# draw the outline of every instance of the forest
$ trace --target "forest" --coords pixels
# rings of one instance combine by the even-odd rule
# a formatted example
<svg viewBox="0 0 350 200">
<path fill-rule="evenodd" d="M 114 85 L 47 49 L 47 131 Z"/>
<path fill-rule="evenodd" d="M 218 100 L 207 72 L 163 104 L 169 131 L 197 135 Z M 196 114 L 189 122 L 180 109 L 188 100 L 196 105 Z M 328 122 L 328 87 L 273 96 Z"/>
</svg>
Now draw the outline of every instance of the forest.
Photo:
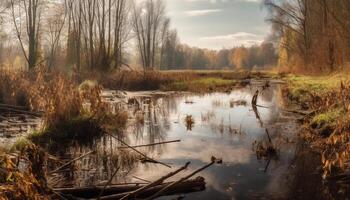
<svg viewBox="0 0 350 200">
<path fill-rule="evenodd" d="M 248 69 L 270 67 L 277 64 L 276 46 L 271 42 L 267 42 L 247 48 L 242 46 L 219 50 L 202 49 L 182 44 L 176 30 L 171 28 L 171 20 L 166 14 L 164 2 L 159 0 L 155 1 L 148 1 L 140 5 L 123 0 L 117 1 L 108 0 L 96 1 L 31 1 L 27 2 L 15 1 L 3 1 L 1 7 L 1 32 L 0 61 L 3 68 L 33 68 L 38 65 L 43 66 L 48 69 L 55 69 L 70 70 L 74 68 L 78 70 L 94 70 L 107 71 L 123 67 L 150 68 L 165 70 L 184 69 L 239 69 L 244 68 Z M 148 14 L 140 15 L 142 8 Z"/>
<path fill-rule="evenodd" d="M 94 199 L 99 200 L 130 199 L 248 199 L 292 199 L 347 200 L 350 193 L 350 0 L 36 0 L 0 0 L 0 200 Z M 206 44 L 204 38 L 211 38 L 215 45 Z"/>
</svg>

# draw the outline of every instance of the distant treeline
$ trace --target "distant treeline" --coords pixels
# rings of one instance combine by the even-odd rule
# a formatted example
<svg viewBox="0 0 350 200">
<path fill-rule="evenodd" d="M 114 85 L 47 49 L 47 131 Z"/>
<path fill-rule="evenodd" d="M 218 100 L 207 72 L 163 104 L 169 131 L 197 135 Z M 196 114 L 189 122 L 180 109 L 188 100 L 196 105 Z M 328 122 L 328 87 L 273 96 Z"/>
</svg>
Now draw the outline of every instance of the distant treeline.
<svg viewBox="0 0 350 200">
<path fill-rule="evenodd" d="M 350 0 L 264 0 L 265 6 L 270 10 L 268 20 L 272 25 L 272 33 L 269 39 L 261 45 L 250 47 L 239 47 L 217 51 L 189 47 L 179 42 L 176 30 L 170 28 L 170 19 L 167 15 L 164 0 L 59 0 L 52 1 L 41 0 L 0 0 L 0 66 L 10 68 L 20 67 L 30 69 L 40 65 L 49 69 L 62 68 L 73 69 L 77 71 L 86 70 L 96 70 L 105 71 L 138 65 L 146 70 L 153 69 L 225 69 L 244 68 L 249 69 L 277 64 L 290 70 L 309 72 L 327 72 L 346 68 L 350 60 Z"/>
<path fill-rule="evenodd" d="M 8 68 L 21 68 L 32 69 L 38 66 L 43 66 L 49 69 L 74 69 L 75 71 L 90 70 L 106 71 L 126 67 L 140 66 L 144 69 L 160 69 L 164 70 L 177 69 L 224 69 L 264 67 L 276 64 L 277 60 L 276 51 L 272 43 L 264 43 L 259 46 L 234 48 L 217 51 L 190 47 L 179 42 L 176 29 L 170 29 L 170 19 L 166 14 L 164 0 L 146 0 L 142 1 L 120 0 L 57 0 L 53 1 L 41 0 L 1 0 L 0 5 L 0 66 Z"/>
<path fill-rule="evenodd" d="M 272 66 L 276 65 L 278 60 L 278 56 L 277 52 L 272 43 L 266 42 L 260 45 L 256 45 L 251 47 L 245 47 L 243 46 L 230 49 L 223 49 L 218 51 L 198 48 L 188 46 L 184 44 L 179 44 L 175 46 L 171 47 L 170 45 L 165 48 L 165 54 L 160 69 L 172 70 L 177 69 L 247 69 L 260 68 Z"/>
<path fill-rule="evenodd" d="M 269 20 L 273 26 L 273 36 L 279 45 L 279 65 L 295 71 L 312 72 L 327 72 L 346 68 L 350 60 L 350 0 L 286 0 L 282 1 L 272 0 L 265 0 L 266 7 L 270 9 L 270 15 Z"/>
</svg>

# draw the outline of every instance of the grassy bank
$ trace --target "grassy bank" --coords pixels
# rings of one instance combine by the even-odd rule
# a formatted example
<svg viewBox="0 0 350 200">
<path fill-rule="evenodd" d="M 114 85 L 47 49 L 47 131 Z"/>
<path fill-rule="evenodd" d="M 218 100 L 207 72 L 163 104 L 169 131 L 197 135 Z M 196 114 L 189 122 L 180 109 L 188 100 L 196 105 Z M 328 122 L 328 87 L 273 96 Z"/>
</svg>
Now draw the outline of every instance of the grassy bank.
<svg viewBox="0 0 350 200">
<path fill-rule="evenodd" d="M 350 73 L 337 73 L 325 76 L 302 76 L 290 75 L 285 78 L 289 85 L 284 90 L 285 94 L 291 102 L 298 104 L 304 109 L 309 110 L 311 114 L 305 117 L 305 128 L 302 135 L 315 149 L 319 151 L 322 156 L 323 170 L 325 177 L 334 177 L 339 175 L 350 174 L 350 148 L 349 144 L 350 140 L 350 77 Z"/>
<path fill-rule="evenodd" d="M 96 73 L 90 73 L 82 75 L 83 79 L 95 80 L 106 88 L 118 90 L 129 90 L 133 91 L 146 90 L 180 91 L 201 92 L 224 91 L 229 90 L 241 83 L 243 80 L 255 78 L 255 79 L 268 78 L 279 78 L 284 75 L 273 72 L 249 71 L 201 71 L 185 70 L 183 71 L 150 71 L 143 74 L 142 72 L 134 71 L 117 71 L 106 74 Z"/>
</svg>

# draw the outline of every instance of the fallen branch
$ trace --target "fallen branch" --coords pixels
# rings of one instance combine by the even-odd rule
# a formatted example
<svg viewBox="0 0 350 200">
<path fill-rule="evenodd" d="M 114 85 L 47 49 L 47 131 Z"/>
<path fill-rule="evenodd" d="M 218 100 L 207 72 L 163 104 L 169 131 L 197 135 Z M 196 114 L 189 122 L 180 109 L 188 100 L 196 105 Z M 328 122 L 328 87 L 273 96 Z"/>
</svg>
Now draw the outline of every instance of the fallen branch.
<svg viewBox="0 0 350 200">
<path fill-rule="evenodd" d="M 252 105 L 255 106 L 257 105 L 257 101 L 259 93 L 259 90 L 257 90 L 254 95 L 252 99 Z"/>
<path fill-rule="evenodd" d="M 27 109 L 23 106 L 18 106 L 6 104 L 0 104 L 0 107 L 10 108 L 21 109 Z"/>
<path fill-rule="evenodd" d="M 0 110 L 4 110 L 17 113 L 26 114 L 31 115 L 37 117 L 41 117 L 42 115 L 42 113 L 36 112 L 34 112 L 23 110 L 18 109 L 9 107 L 0 107 Z"/>
<path fill-rule="evenodd" d="M 90 154 L 95 153 L 95 151 L 91 151 L 78 157 L 68 162 L 60 167 L 59 167 L 56 169 L 50 172 L 49 174 L 51 174 L 55 173 L 68 166 L 74 162 L 83 158 Z"/>
<path fill-rule="evenodd" d="M 309 115 L 310 115 L 314 113 L 315 113 L 315 111 L 307 112 L 296 110 L 294 110 L 282 109 L 282 111 L 293 113 L 299 114 L 302 115 L 306 115 L 304 116 Z"/>
<path fill-rule="evenodd" d="M 69 196 L 73 196 L 77 198 L 93 199 L 96 200 L 96 199 L 103 188 L 103 186 L 91 186 L 93 187 L 71 188 L 57 188 L 53 191 Z M 143 185 L 112 185 L 114 186 L 109 186 L 105 188 L 104 193 L 105 196 L 101 196 L 100 200 L 116 200 L 122 198 L 130 193 L 143 187 Z M 205 182 L 203 177 L 198 177 L 195 179 L 185 181 L 178 185 L 172 188 L 163 194 L 169 195 L 199 191 L 202 191 L 205 187 Z M 139 196 L 141 198 L 146 198 L 150 196 L 165 187 L 174 182 L 167 182 L 147 189 L 142 192 Z"/>
<path fill-rule="evenodd" d="M 187 162 L 184 166 L 175 171 L 168 174 L 153 182 L 139 189 L 134 191 L 135 192 L 130 193 L 122 198 L 121 198 L 122 200 L 127 199 L 133 197 L 131 198 L 136 198 L 141 192 L 147 189 L 160 184 L 164 182 L 163 181 L 173 176 L 186 169 L 190 163 L 191 162 Z"/>
<path fill-rule="evenodd" d="M 216 163 L 222 163 L 222 161 L 221 159 L 217 159 L 214 157 L 212 157 L 210 163 L 202 167 L 188 175 L 184 177 L 179 180 L 172 183 L 160 190 L 156 193 L 147 199 L 147 200 L 151 200 L 163 195 L 171 188 L 176 186 L 177 185 L 190 178 L 196 174 L 202 171 L 207 168 Z"/>
<path fill-rule="evenodd" d="M 159 145 L 164 144 L 179 142 L 181 142 L 181 140 L 174 140 L 170 141 L 167 141 L 155 143 L 147 144 L 144 145 L 130 146 L 134 148 L 146 147 Z M 118 147 L 118 149 L 125 149 L 130 147 L 127 146 L 121 146 L 123 147 Z"/>
<path fill-rule="evenodd" d="M 129 145 L 122 140 L 109 133 L 106 132 L 106 134 L 117 140 L 129 148 L 130 148 L 144 157 L 152 161 L 152 162 L 160 164 L 170 168 L 172 167 L 167 164 L 159 161 L 157 161 L 149 157 L 135 148 Z"/>
<path fill-rule="evenodd" d="M 151 182 L 142 178 L 132 175 L 132 177 L 138 180 L 144 181 L 146 183 L 151 183 Z"/>
<path fill-rule="evenodd" d="M 268 108 L 270 107 L 259 105 L 252 105 L 254 106 L 262 108 Z"/>
</svg>

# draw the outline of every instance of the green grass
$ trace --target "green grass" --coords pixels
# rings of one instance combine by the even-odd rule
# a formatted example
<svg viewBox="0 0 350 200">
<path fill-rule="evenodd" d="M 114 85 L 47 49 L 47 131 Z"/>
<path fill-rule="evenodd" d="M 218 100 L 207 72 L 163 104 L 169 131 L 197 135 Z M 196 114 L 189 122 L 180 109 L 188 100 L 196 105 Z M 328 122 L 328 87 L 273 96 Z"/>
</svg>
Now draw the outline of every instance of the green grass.
<svg viewBox="0 0 350 200">
<path fill-rule="evenodd" d="M 309 100 L 309 93 L 313 93 L 321 96 L 331 91 L 338 90 L 340 89 L 341 82 L 342 80 L 345 84 L 347 80 L 350 80 L 350 75 L 346 73 L 337 73 L 332 75 L 322 76 L 315 76 L 293 75 L 288 75 L 285 79 L 288 83 L 289 93 L 293 99 L 295 99 L 301 102 Z"/>
<path fill-rule="evenodd" d="M 318 114 L 313 117 L 311 121 L 311 124 L 318 126 L 321 126 L 326 124 L 332 126 L 334 126 L 337 119 L 339 119 L 345 113 L 344 109 L 340 108 L 336 108 Z"/>
</svg>

